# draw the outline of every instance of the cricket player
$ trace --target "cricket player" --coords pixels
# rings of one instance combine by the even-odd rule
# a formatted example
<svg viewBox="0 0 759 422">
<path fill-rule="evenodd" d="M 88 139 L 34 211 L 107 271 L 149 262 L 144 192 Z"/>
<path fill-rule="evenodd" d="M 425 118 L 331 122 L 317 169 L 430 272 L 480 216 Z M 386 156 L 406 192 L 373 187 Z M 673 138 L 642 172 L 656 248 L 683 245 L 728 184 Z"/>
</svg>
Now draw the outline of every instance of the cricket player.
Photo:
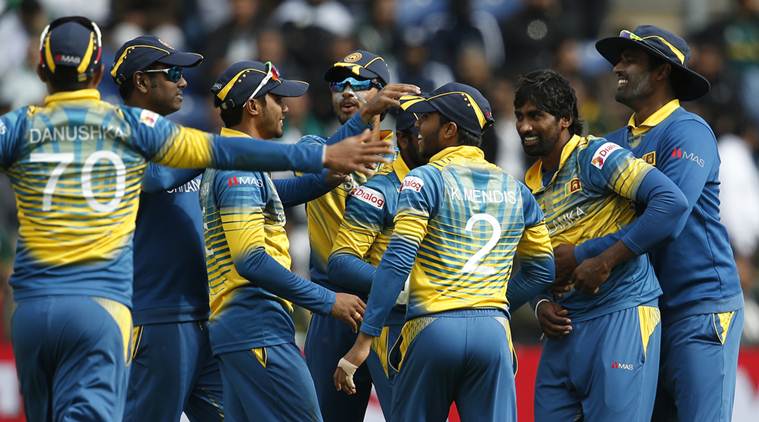
<svg viewBox="0 0 759 422">
<path fill-rule="evenodd" d="M 343 289 L 359 292 L 364 297 L 368 296 L 376 269 L 386 249 L 393 231 L 393 220 L 396 212 L 401 183 L 411 169 L 423 164 L 418 147 L 418 129 L 415 124 L 417 119 L 414 113 L 400 111 L 396 117 L 396 138 L 399 152 L 392 164 L 390 172 L 376 175 L 365 184 L 355 189 L 347 200 L 344 219 L 337 234 L 329 260 L 329 278 Z M 405 318 L 408 289 L 404 289 L 387 319 L 380 335 L 372 344 L 372 350 L 367 361 L 367 366 L 384 414 L 389 416 L 392 402 L 392 391 L 391 386 L 394 373 L 388 362 L 389 352 L 398 337 Z"/>
<path fill-rule="evenodd" d="M 356 330 L 366 305 L 357 296 L 334 292 L 291 273 L 283 204 L 268 173 L 258 172 L 205 170 L 202 181 L 200 197 L 203 215 L 211 314 L 209 332 L 213 353 L 219 358 L 224 394 L 225 417 L 235 421 L 261 420 L 272 421 L 321 421 L 314 385 L 294 337 L 295 329 L 291 315 L 293 302 L 314 312 L 339 318 Z M 212 88 L 224 125 L 222 136 L 245 136 L 267 139 L 282 137 L 284 118 L 288 110 L 283 98 L 303 95 L 308 87 L 308 83 L 281 79 L 274 64 L 249 61 L 234 64 L 224 71 Z"/>
<path fill-rule="evenodd" d="M 420 93 L 419 87 L 402 84 L 389 84 L 389 70 L 383 57 L 358 49 L 334 64 L 325 74 L 325 78 L 330 84 L 334 112 L 342 126 L 335 135 L 328 139 L 315 136 L 304 136 L 299 143 L 322 145 L 331 143 L 347 135 L 355 134 L 370 127 L 377 130 L 375 118 L 391 108 L 400 106 L 398 100 L 402 95 Z M 356 376 L 357 382 L 366 387 L 360 390 L 360 394 L 350 397 L 336 391 L 333 386 L 332 375 L 339 360 L 351 346 L 357 334 L 348 327 L 332 318 L 315 314 L 311 319 L 304 348 L 307 362 L 315 384 L 321 410 L 325 421 L 336 422 L 350 422 L 363 419 L 369 399 L 371 379 L 367 369 L 363 366 Z M 310 272 L 311 280 L 334 291 L 358 294 L 362 292 L 342 287 L 343 280 L 331 280 L 328 275 L 328 259 L 333 247 L 344 213 L 346 199 L 354 189 L 366 182 L 367 178 L 360 174 L 350 174 L 350 180 L 317 199 L 306 204 L 310 249 Z M 388 132 L 383 138 L 389 145 L 392 141 L 392 132 Z M 380 169 L 379 173 L 387 172 L 387 169 Z"/>
<path fill-rule="evenodd" d="M 455 400 L 463 421 L 516 421 L 516 402 L 514 380 L 515 365 L 508 318 L 507 285 L 514 258 L 519 256 L 523 280 L 543 289 L 553 281 L 554 267 L 548 231 L 538 204 L 525 186 L 486 160 L 479 146 L 483 130 L 493 123 L 489 103 L 476 89 L 464 84 L 449 83 L 433 91 L 429 97 L 406 96 L 401 99 L 403 109 L 420 114 L 419 126 L 421 155 L 430 162 L 411 171 L 402 182 L 393 235 L 375 274 L 361 331 L 354 345 L 339 363 L 333 379 L 337 388 L 352 394 L 359 388 L 352 380 L 352 372 L 367 359 L 373 339 L 380 336 L 386 320 L 410 272 L 410 284 L 406 320 L 390 360 L 399 371 L 394 382 L 391 421 L 445 421 L 451 404 Z"/>
<path fill-rule="evenodd" d="M 199 200 L 201 169 L 174 169 L 150 163 L 143 180 L 135 231 L 133 317 L 135 327 L 133 333 L 132 362 L 125 417 L 129 421 L 157 420 L 178 422 L 183 411 L 190 420 L 213 421 L 223 419 L 222 384 L 216 359 L 212 354 L 207 331 L 209 312 L 208 286 L 202 228 L 202 217 Z M 179 52 L 154 36 L 141 36 L 127 42 L 117 51 L 112 74 L 126 105 L 144 108 L 165 116 L 179 110 L 182 104 L 182 90 L 188 86 L 182 72 L 184 68 L 197 65 L 203 58 L 199 54 Z M 302 201 L 318 196 L 329 190 L 321 175 L 310 174 L 303 177 L 278 181 L 277 190 L 288 198 L 307 195 Z"/>
<path fill-rule="evenodd" d="M 650 258 L 663 291 L 659 304 L 662 316 L 662 339 L 659 383 L 653 421 L 731 421 L 739 347 L 743 323 L 743 296 L 727 233 L 719 219 L 719 158 L 715 136 L 706 122 L 699 116 L 681 107 L 680 102 L 697 99 L 709 91 L 709 83 L 705 78 L 688 68 L 689 48 L 682 38 L 655 26 L 641 25 L 633 31 L 623 30 L 618 36 L 599 40 L 595 47 L 613 66 L 618 79 L 615 99 L 634 111 L 627 125 L 607 135 L 607 139 L 630 149 L 634 155 L 657 167 L 679 187 L 688 201 L 687 220 L 682 233 L 674 239 L 664 242 L 651 251 Z M 596 255 L 625 234 L 623 232 L 573 247 L 562 247 L 561 272 L 569 272 L 576 264 Z"/>
<path fill-rule="evenodd" d="M 589 261 L 578 267 L 574 276 L 575 290 L 566 294 L 555 303 L 546 295 L 536 303 L 536 312 L 548 338 L 544 346 L 536 379 L 535 400 L 535 421 L 576 420 L 606 420 L 649 421 L 652 412 L 658 372 L 660 333 L 660 318 L 657 301 L 661 291 L 645 252 L 654 245 L 681 229 L 687 202 L 682 194 L 666 176 L 618 145 L 601 138 L 582 137 L 576 96 L 568 81 L 556 72 L 549 70 L 538 70 L 525 75 L 518 84 L 514 102 L 517 128 L 525 152 L 538 160 L 526 171 L 525 180 L 541 207 L 553 244 L 578 243 L 616 231 L 636 218 L 633 200 L 646 207 L 639 219 L 645 223 L 603 252 L 596 263 Z M 570 333 L 554 332 L 544 313 L 566 308 L 566 316 L 571 322 Z"/>
<path fill-rule="evenodd" d="M 12 286 L 17 307 L 12 320 L 12 339 L 27 420 L 121 421 L 124 413 L 132 322 L 130 311 L 132 292 L 132 237 L 142 176 L 148 160 L 169 166 L 202 167 L 320 170 L 324 162 L 340 171 L 362 170 L 364 163 L 376 162 L 387 149 L 382 143 L 361 144 L 369 136 L 351 138 L 325 149 L 306 146 L 289 147 L 244 139 L 225 139 L 174 124 L 151 111 L 102 103 L 96 88 L 103 75 L 101 33 L 96 24 L 83 17 L 64 17 L 51 22 L 41 34 L 39 75 L 50 93 L 41 107 L 23 107 L 0 117 L 0 169 L 9 175 L 16 196 L 20 225 Z"/>
</svg>

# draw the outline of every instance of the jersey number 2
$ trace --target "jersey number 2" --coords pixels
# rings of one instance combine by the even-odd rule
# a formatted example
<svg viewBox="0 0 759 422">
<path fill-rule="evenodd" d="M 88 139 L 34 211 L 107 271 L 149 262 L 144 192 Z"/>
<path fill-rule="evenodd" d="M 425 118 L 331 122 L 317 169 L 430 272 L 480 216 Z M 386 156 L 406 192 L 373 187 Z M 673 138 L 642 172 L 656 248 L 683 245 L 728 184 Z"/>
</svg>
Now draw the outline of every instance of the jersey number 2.
<svg viewBox="0 0 759 422">
<path fill-rule="evenodd" d="M 476 222 L 483 221 L 491 225 L 492 229 L 491 237 L 480 250 L 479 250 L 467 260 L 462 269 L 463 273 L 474 273 L 482 275 L 491 275 L 495 273 L 495 269 L 489 266 L 481 265 L 481 262 L 496 245 L 502 233 L 500 223 L 492 216 L 485 213 L 478 213 L 473 215 L 468 220 L 465 227 L 465 231 L 472 231 Z"/>
</svg>

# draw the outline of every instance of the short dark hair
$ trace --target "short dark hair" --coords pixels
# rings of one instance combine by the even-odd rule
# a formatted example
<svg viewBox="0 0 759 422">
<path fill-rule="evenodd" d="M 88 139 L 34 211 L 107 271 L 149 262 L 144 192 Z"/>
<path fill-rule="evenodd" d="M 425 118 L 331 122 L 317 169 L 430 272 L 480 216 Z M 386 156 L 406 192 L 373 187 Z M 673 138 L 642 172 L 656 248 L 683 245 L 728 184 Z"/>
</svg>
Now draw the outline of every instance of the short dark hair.
<svg viewBox="0 0 759 422">
<path fill-rule="evenodd" d="M 133 82 L 131 78 L 127 78 L 118 86 L 119 94 L 124 101 L 128 100 L 128 99 L 134 90 L 134 86 Z"/>
<path fill-rule="evenodd" d="M 480 146 L 482 142 L 482 135 L 476 135 L 469 132 L 465 130 L 459 125 L 457 125 L 458 141 L 458 145 Z M 440 125 L 453 121 L 446 117 L 440 112 Z"/>
<path fill-rule="evenodd" d="M 243 109 L 246 102 L 238 107 L 224 109 L 220 107 L 220 116 L 223 122 L 225 127 L 230 128 L 237 125 L 241 123 L 243 114 Z M 266 102 L 266 95 L 254 99 L 254 101 L 258 101 L 261 106 L 265 108 Z"/>
<path fill-rule="evenodd" d="M 572 122 L 568 131 L 573 135 L 581 135 L 583 128 L 583 122 L 579 118 L 578 108 L 576 95 L 568 80 L 555 71 L 547 69 L 533 71 L 520 77 L 515 95 L 514 104 L 515 108 L 522 107 L 526 102 L 530 101 L 540 110 L 548 113 L 558 118 L 569 118 Z"/>
<path fill-rule="evenodd" d="M 56 91 L 73 91 L 87 88 L 90 81 L 94 75 L 90 74 L 82 81 L 79 80 L 80 75 L 75 67 L 69 67 L 59 66 L 54 73 L 46 69 L 45 72 L 47 73 L 48 79 L 52 87 Z"/>
</svg>

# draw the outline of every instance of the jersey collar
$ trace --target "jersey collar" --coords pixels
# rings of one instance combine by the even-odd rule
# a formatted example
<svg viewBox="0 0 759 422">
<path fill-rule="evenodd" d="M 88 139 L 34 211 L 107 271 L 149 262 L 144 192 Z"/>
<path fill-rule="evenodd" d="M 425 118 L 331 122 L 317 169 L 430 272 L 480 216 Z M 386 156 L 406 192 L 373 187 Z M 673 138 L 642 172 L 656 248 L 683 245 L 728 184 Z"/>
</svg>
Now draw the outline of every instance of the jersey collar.
<svg viewBox="0 0 759 422">
<path fill-rule="evenodd" d="M 680 103 L 678 99 L 673 99 L 655 112 L 637 127 L 635 124 L 635 114 L 632 115 L 628 121 L 627 127 L 632 131 L 633 136 L 637 136 L 648 131 L 660 123 L 672 114 L 676 109 L 680 107 Z"/>
<path fill-rule="evenodd" d="M 44 102 L 45 106 L 51 105 L 52 103 L 61 102 L 91 100 L 96 101 L 101 99 L 100 94 L 98 90 L 94 89 L 81 89 L 83 90 L 67 91 L 61 92 L 49 95 L 45 97 Z"/>
<path fill-rule="evenodd" d="M 399 152 L 396 158 L 392 164 L 392 168 L 399 180 L 403 180 L 410 171 L 407 165 L 404 161 Z"/>
<path fill-rule="evenodd" d="M 544 188 L 542 174 L 542 159 L 539 159 L 528 169 L 525 175 L 525 184 L 531 189 L 532 193 L 536 193 L 540 191 Z M 561 154 L 559 166 L 548 185 L 552 183 L 561 169 L 562 169 L 566 161 L 579 144 L 583 138 L 578 135 L 573 135 L 570 139 L 564 146 Z"/>
<path fill-rule="evenodd" d="M 461 145 L 459 146 L 454 146 L 445 148 L 434 155 L 430 158 L 429 162 L 432 163 L 432 162 L 444 159 L 454 159 L 475 160 L 484 161 L 484 152 L 478 147 L 467 145 Z"/>
<path fill-rule="evenodd" d="M 243 132 L 234 129 L 223 127 L 222 126 L 220 133 L 221 136 L 232 137 L 243 137 L 252 138 L 251 136 Z"/>
</svg>

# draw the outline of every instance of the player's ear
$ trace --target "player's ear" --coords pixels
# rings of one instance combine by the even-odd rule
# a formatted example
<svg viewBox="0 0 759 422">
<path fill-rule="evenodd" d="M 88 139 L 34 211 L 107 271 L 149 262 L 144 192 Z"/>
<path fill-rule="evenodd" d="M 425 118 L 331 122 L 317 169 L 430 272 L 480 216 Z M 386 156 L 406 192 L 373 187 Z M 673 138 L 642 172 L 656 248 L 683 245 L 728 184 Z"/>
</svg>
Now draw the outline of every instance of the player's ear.
<svg viewBox="0 0 759 422">
<path fill-rule="evenodd" d="M 562 117 L 559 119 L 559 123 L 562 130 L 567 129 L 571 126 L 573 122 L 571 118 L 567 117 Z"/>
<path fill-rule="evenodd" d="M 657 80 L 668 80 L 670 76 L 672 69 L 672 65 L 668 63 L 664 63 L 656 68 L 654 71 L 654 78 Z"/>
<path fill-rule="evenodd" d="M 94 69 L 93 74 L 91 86 L 93 87 L 97 87 L 102 80 L 104 73 L 104 65 L 101 63 L 98 67 Z"/>
<path fill-rule="evenodd" d="M 449 139 L 457 139 L 459 129 L 456 123 L 451 121 L 448 121 L 443 127 L 443 132 L 444 138 Z"/>
<path fill-rule="evenodd" d="M 245 103 L 245 107 L 244 105 L 243 110 L 251 116 L 256 116 L 260 114 L 261 110 L 260 104 L 253 99 L 251 99 Z"/>
<path fill-rule="evenodd" d="M 45 69 L 41 63 L 37 65 L 37 70 L 36 68 L 37 74 L 39 79 L 44 83 L 48 82 L 49 77 L 48 73 Z"/>
<path fill-rule="evenodd" d="M 138 71 L 132 75 L 133 81 L 133 85 L 136 90 L 142 94 L 147 94 L 149 90 L 149 83 L 147 74 L 143 72 Z"/>
</svg>

